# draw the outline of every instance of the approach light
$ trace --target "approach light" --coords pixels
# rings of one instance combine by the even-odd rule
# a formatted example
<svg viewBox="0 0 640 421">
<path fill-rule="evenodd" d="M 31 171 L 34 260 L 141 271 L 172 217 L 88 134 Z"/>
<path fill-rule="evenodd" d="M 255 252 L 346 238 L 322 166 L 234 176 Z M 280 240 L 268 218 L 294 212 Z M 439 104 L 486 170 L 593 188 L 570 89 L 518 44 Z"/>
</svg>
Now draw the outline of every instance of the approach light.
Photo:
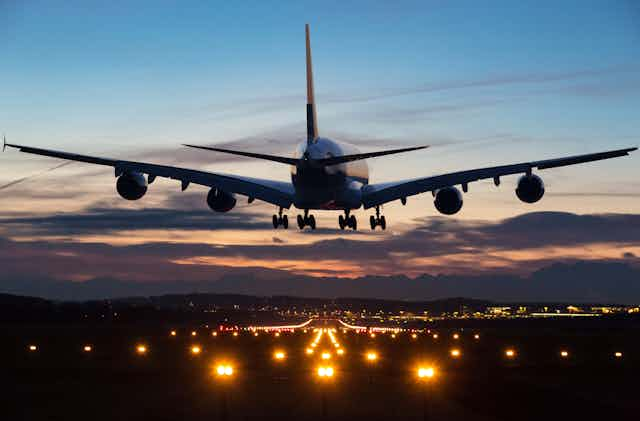
<svg viewBox="0 0 640 421">
<path fill-rule="evenodd" d="M 506 351 L 505 349 L 505 356 L 508 358 L 514 358 L 516 354 L 515 350 L 511 349 L 507 349 Z"/>
<path fill-rule="evenodd" d="M 392 334 L 391 337 L 391 338 L 395 339 L 396 338 L 396 334 Z"/>
<path fill-rule="evenodd" d="M 623 355 L 622 352 L 618 352 L 620 351 L 616 352 L 615 351 L 614 356 L 616 358 L 622 358 Z"/>
<path fill-rule="evenodd" d="M 175 336 L 173 337 L 177 336 L 177 332 L 174 330 L 173 329 L 170 333 L 170 336 Z"/>
<path fill-rule="evenodd" d="M 430 379 L 434 377 L 435 373 L 435 369 L 432 367 L 419 367 L 417 371 L 417 374 L 420 379 Z"/>
<path fill-rule="evenodd" d="M 197 334 L 197 332 L 196 331 L 192 331 L 191 334 L 191 336 L 196 336 Z"/>
<path fill-rule="evenodd" d="M 344 354 L 344 350 L 340 348 L 340 349 L 337 350 L 337 354 L 339 355 L 343 355 Z"/>
<path fill-rule="evenodd" d="M 86 345 L 83 347 L 83 351 L 86 352 L 91 352 L 92 350 L 92 346 L 90 345 Z"/>
<path fill-rule="evenodd" d="M 280 336 L 280 332 L 275 332 L 275 337 L 279 337 Z"/>
<path fill-rule="evenodd" d="M 306 350 L 306 354 L 309 355 L 313 354 L 314 352 L 313 348 L 307 348 Z"/>
<path fill-rule="evenodd" d="M 324 360 L 327 360 L 331 358 L 331 354 L 328 352 L 324 352 L 321 354 L 321 358 Z"/>
<path fill-rule="evenodd" d="M 366 357 L 367 361 L 371 362 L 375 362 L 378 358 L 378 357 L 377 353 L 373 352 L 368 352 L 366 355 Z"/>
<path fill-rule="evenodd" d="M 375 338 L 376 336 L 376 334 L 375 333 L 371 333 L 370 336 L 371 338 Z"/>
<path fill-rule="evenodd" d="M 455 348 L 450 351 L 450 353 L 451 357 L 456 358 L 460 357 L 461 353 L 462 352 L 458 349 Z"/>
<path fill-rule="evenodd" d="M 238 332 L 233 332 L 232 336 L 233 335 L 235 337 L 239 336 L 238 335 Z"/>
<path fill-rule="evenodd" d="M 459 335 L 460 334 L 456 333 L 453 335 L 453 339 L 457 340 L 459 339 Z"/>
<path fill-rule="evenodd" d="M 212 336 L 216 337 L 218 334 L 216 331 L 212 331 Z"/>
<path fill-rule="evenodd" d="M 139 344 L 141 345 L 137 345 L 136 350 L 137 354 L 142 355 L 146 354 L 147 352 L 147 348 L 145 345 Z"/>
<path fill-rule="evenodd" d="M 563 358 L 568 358 L 569 356 L 569 352 L 565 350 L 563 350 L 560 352 L 560 356 Z"/>
<path fill-rule="evenodd" d="M 276 351 L 274 354 L 274 359 L 280 361 L 284 360 L 286 358 L 286 354 L 282 351 Z"/>
<path fill-rule="evenodd" d="M 201 347 L 197 345 L 193 345 L 190 349 L 191 354 L 196 355 L 200 354 L 201 352 Z"/>
<path fill-rule="evenodd" d="M 433 339 L 438 339 L 438 334 L 433 334 Z"/>
<path fill-rule="evenodd" d="M 28 348 L 29 351 L 33 352 L 37 351 L 37 346 L 35 345 L 29 345 Z"/>
<path fill-rule="evenodd" d="M 417 334 L 414 333 L 410 336 L 414 339 L 418 338 L 417 337 Z"/>
<path fill-rule="evenodd" d="M 480 335 L 478 334 L 474 334 L 474 339 L 478 340 L 480 339 Z"/>
<path fill-rule="evenodd" d="M 258 332 L 255 332 L 254 335 L 254 337 L 258 337 Z"/>
</svg>

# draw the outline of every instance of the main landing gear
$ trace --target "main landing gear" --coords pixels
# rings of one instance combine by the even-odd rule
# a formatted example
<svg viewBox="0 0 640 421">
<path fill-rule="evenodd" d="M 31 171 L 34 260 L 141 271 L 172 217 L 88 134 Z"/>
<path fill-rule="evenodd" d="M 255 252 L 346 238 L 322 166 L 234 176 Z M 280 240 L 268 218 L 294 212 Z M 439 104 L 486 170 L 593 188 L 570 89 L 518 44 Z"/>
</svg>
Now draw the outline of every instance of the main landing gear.
<svg viewBox="0 0 640 421">
<path fill-rule="evenodd" d="M 371 215 L 370 218 L 370 225 L 372 230 L 375 230 L 376 226 L 380 226 L 382 230 L 386 230 L 386 220 L 384 215 L 380 216 L 380 207 L 376 205 L 376 214 L 375 216 Z"/>
<path fill-rule="evenodd" d="M 303 230 L 305 226 L 309 226 L 312 230 L 316 230 L 316 224 L 315 217 L 312 215 L 308 214 L 309 210 L 305 209 L 304 213 L 304 217 L 298 213 L 297 218 L 297 222 L 299 229 Z"/>
<path fill-rule="evenodd" d="M 281 225 L 284 229 L 288 229 L 288 217 L 287 215 L 283 215 L 283 209 L 280 207 L 277 215 L 273 214 L 272 221 L 274 229 L 277 229 Z"/>
<path fill-rule="evenodd" d="M 357 230 L 357 220 L 355 216 L 356 215 L 350 215 L 350 211 L 349 210 L 345 210 L 345 215 L 339 215 L 339 219 L 338 220 L 341 230 L 343 230 L 347 227 L 354 229 L 352 230 Z"/>
</svg>

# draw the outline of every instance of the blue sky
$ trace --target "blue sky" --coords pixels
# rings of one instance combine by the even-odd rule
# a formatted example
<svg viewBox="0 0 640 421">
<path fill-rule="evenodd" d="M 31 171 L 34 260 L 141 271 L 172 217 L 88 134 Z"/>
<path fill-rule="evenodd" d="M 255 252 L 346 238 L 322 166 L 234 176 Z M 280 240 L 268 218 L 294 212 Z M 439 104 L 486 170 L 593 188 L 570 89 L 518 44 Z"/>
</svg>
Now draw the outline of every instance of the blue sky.
<svg viewBox="0 0 640 421">
<path fill-rule="evenodd" d="M 424 143 L 434 146 L 426 151 L 370 161 L 372 183 L 430 175 L 447 171 L 640 145 L 640 4 L 630 1 L 459 2 L 455 1 L 368 2 L 173 2 L 7 1 L 0 4 L 0 130 L 15 143 L 287 180 L 290 171 L 279 165 L 183 151 L 179 143 L 224 143 L 261 152 L 290 154 L 305 131 L 304 24 L 310 22 L 320 134 L 355 143 L 364 151 Z M 498 190 L 489 181 L 472 185 L 463 209 L 453 220 L 494 222 L 533 211 L 568 212 L 579 214 L 637 213 L 640 208 L 638 156 L 543 172 L 548 194 L 534 207 L 517 202 L 512 191 L 516 178 L 506 179 Z M 3 218 L 65 214 L 92 215 L 97 210 L 167 209 L 179 212 L 204 206 L 205 189 L 192 188 L 178 200 L 176 182 L 159 180 L 143 201 L 126 203 L 115 196 L 112 171 L 75 164 L 0 191 Z M 78 232 L 68 236 L 36 234 L 28 229 L 0 228 L 0 235 L 14 240 L 89 241 L 114 245 L 185 241 L 228 247 L 272 243 L 271 206 L 255 203 L 236 210 L 262 226 L 247 232 L 229 227 L 213 233 L 180 229 Z M 401 235 L 436 214 L 430 194 L 411 199 L 405 208 L 393 203 L 384 209 L 392 223 L 390 235 Z M 41 172 L 59 162 L 9 151 L 0 155 L 0 185 Z M 311 236 L 293 231 L 278 234 L 284 242 L 304 244 L 340 237 L 326 232 Z M 537 250 L 528 256 L 578 256 L 577 250 Z M 605 248 L 594 238 L 593 258 L 610 257 L 619 244 Z M 335 227 L 336 213 L 320 214 L 321 225 Z M 360 232 L 347 234 L 367 242 L 381 234 Z M 227 259 L 200 263 L 214 265 L 247 264 Z M 87 279 L 92 273 L 82 273 L 73 279 Z M 283 262 L 277 269 L 288 268 L 291 262 Z M 459 264 L 474 260 L 462 256 Z"/>
</svg>

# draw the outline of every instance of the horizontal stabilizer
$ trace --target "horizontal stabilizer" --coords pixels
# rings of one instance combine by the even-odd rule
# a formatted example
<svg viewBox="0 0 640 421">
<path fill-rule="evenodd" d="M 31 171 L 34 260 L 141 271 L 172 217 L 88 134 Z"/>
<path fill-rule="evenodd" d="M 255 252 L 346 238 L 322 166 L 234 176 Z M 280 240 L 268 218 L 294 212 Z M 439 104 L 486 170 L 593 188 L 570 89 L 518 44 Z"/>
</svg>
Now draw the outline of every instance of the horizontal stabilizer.
<svg viewBox="0 0 640 421">
<path fill-rule="evenodd" d="M 419 147 L 414 147 L 381 151 L 367 153 L 363 153 L 348 155 L 338 156 L 320 159 L 313 160 L 314 164 L 324 166 L 336 165 L 359 160 L 378 157 L 388 155 L 424 149 L 429 146 L 417 146 Z"/>
<path fill-rule="evenodd" d="M 300 161 L 294 158 L 271 155 L 254 153 L 242 151 L 233 150 L 218 148 L 183 144 L 183 146 L 200 149 L 213 151 L 237 155 L 254 158 L 278 162 L 291 165 L 295 165 Z"/>
</svg>

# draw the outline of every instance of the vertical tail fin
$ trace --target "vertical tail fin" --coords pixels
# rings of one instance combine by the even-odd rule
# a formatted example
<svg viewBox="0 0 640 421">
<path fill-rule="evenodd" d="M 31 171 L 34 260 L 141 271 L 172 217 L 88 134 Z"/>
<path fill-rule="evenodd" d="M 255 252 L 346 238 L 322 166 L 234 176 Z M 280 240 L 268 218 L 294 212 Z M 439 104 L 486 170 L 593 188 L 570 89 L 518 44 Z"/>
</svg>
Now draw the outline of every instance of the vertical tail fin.
<svg viewBox="0 0 640 421">
<path fill-rule="evenodd" d="M 310 143 L 314 142 L 318 136 L 318 132 L 316 110 L 314 94 L 312 63 L 311 53 L 309 25 L 305 24 L 306 40 L 306 68 L 307 90 L 307 104 L 306 108 L 307 114 L 307 142 Z"/>
</svg>

